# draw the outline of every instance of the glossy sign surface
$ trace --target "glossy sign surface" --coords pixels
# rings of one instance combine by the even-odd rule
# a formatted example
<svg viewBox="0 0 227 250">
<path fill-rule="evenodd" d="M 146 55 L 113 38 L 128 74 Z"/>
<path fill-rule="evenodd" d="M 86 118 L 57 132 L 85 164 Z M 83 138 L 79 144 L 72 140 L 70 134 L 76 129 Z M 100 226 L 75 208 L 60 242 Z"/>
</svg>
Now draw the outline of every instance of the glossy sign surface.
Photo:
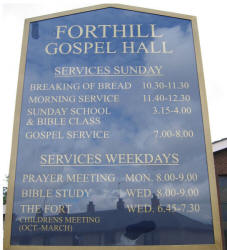
<svg viewBox="0 0 227 250">
<path fill-rule="evenodd" d="M 190 20 L 112 8 L 98 10 L 39 21 L 30 23 L 23 93 L 15 183 L 11 241 L 11 245 L 30 245 L 71 246 L 76 245 L 93 246 L 156 245 L 171 245 L 214 244 L 214 239 L 206 154 L 200 96 L 191 22 Z"/>
</svg>

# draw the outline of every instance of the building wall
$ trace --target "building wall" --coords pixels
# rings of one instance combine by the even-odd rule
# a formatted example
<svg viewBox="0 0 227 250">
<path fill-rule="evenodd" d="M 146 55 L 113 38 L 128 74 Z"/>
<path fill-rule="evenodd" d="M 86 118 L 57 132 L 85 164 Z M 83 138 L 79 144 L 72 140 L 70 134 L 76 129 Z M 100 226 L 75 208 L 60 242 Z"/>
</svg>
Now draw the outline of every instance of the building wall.
<svg viewBox="0 0 227 250">
<path fill-rule="evenodd" d="M 223 149 L 225 150 L 218 151 L 214 153 L 214 161 L 217 175 L 227 175 L 227 149 Z"/>
<path fill-rule="evenodd" d="M 214 152 L 214 160 L 217 177 L 217 181 L 219 194 L 220 203 L 221 213 L 221 221 L 224 239 L 223 239 L 226 250 L 227 250 L 227 148 L 224 148 L 224 149 Z"/>
</svg>

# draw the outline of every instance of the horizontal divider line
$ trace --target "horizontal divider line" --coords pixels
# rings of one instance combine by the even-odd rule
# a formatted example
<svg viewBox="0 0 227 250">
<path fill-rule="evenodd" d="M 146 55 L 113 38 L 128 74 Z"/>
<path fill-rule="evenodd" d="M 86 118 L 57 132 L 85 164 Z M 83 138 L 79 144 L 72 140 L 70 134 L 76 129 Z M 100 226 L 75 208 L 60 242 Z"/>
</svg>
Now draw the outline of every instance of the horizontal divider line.
<svg viewBox="0 0 227 250">
<path fill-rule="evenodd" d="M 61 75 L 57 76 L 55 75 L 56 78 L 61 77 L 91 77 L 95 76 L 93 77 L 106 76 L 112 76 L 110 77 L 115 76 L 143 76 L 147 77 L 160 76 L 164 76 L 161 74 L 154 74 L 150 75 L 146 74 L 142 75 L 144 74 L 132 75 L 128 74 L 130 75 L 125 74 L 121 75 L 105 75 L 102 74 L 98 75 L 63 75 L 65 76 Z"/>
<path fill-rule="evenodd" d="M 42 164 L 39 166 L 44 167 L 53 166 L 53 167 L 57 166 L 55 167 L 69 167 L 67 166 L 71 167 L 76 166 L 74 167 L 83 166 L 123 166 L 136 165 L 140 166 L 138 165 L 151 166 L 177 166 L 181 164 L 147 164 L 143 163 L 137 164 L 138 163 L 132 164 L 134 163 L 130 163 L 128 164 L 102 164 L 98 165 L 90 164 L 91 165 L 87 164 L 88 165 L 84 164 L 79 165 L 73 164 L 64 165 L 62 164 L 63 165 L 51 164 Z"/>
</svg>

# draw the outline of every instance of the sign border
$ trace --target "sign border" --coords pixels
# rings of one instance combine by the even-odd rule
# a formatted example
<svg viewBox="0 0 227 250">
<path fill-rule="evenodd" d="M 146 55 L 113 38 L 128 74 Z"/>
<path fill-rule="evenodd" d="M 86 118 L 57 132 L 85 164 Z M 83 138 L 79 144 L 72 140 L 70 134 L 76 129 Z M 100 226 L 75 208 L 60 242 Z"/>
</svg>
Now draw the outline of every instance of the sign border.
<svg viewBox="0 0 227 250">
<path fill-rule="evenodd" d="M 25 19 L 19 72 L 14 120 L 11 152 L 9 178 L 7 198 L 6 215 L 4 230 L 4 250 L 73 250 L 71 249 L 78 250 L 82 249 L 87 250 L 95 250 L 106 249 L 110 250 L 114 249 L 123 250 L 146 250 L 150 249 L 165 250 L 223 250 L 223 245 L 220 221 L 220 212 L 218 199 L 216 178 L 211 140 L 209 121 L 205 86 L 200 47 L 196 16 L 194 16 L 175 13 L 144 8 L 118 4 L 101 4 L 93 6 L 40 16 L 32 18 Z M 21 245 L 10 245 L 11 229 L 13 207 L 15 178 L 18 143 L 21 110 L 24 78 L 28 40 L 30 22 L 32 22 L 80 13 L 101 9 L 110 8 L 110 7 L 120 9 L 166 16 L 190 20 L 192 24 L 193 37 L 196 61 L 201 103 L 202 111 L 202 116 L 204 132 L 206 148 L 206 153 L 208 169 L 210 191 L 215 242 L 214 244 L 186 245 L 171 245 L 127 246 L 59 246 Z"/>
</svg>

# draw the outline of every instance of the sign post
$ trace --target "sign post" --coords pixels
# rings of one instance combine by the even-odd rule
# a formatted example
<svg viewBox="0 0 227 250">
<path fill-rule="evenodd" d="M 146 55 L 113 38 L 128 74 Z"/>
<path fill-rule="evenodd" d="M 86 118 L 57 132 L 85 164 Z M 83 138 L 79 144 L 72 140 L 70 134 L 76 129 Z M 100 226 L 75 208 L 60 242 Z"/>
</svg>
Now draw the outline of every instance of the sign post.
<svg viewBox="0 0 227 250">
<path fill-rule="evenodd" d="M 25 25 L 16 106 L 5 229 L 4 249 L 80 249 L 82 245 L 87 249 L 111 248 L 122 249 L 180 249 L 222 250 L 219 213 L 215 175 L 210 139 L 207 108 L 196 21 L 196 17 L 119 5 L 100 5 L 97 6 L 29 19 L 25 20 Z"/>
</svg>

